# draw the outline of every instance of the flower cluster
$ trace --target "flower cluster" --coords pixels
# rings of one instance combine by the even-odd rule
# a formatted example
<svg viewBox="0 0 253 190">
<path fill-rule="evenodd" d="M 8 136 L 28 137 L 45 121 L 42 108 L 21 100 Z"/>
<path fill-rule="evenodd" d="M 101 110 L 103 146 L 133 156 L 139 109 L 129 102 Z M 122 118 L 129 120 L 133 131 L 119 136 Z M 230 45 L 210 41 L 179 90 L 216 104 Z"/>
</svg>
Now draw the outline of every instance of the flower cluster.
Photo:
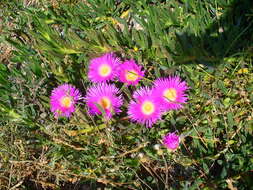
<svg viewBox="0 0 253 190">
<path fill-rule="evenodd" d="M 141 66 L 137 64 L 134 60 L 128 60 L 121 62 L 119 58 L 113 53 L 107 53 L 99 57 L 92 59 L 89 66 L 88 77 L 94 84 L 88 88 L 84 99 L 88 108 L 89 113 L 92 115 L 103 115 L 105 119 L 110 119 L 113 115 L 121 112 L 121 107 L 123 104 L 123 98 L 118 88 L 113 84 L 108 82 L 117 80 L 127 85 L 136 86 L 140 80 L 144 78 L 144 72 Z M 183 107 L 187 100 L 186 90 L 188 89 L 187 83 L 183 81 L 177 76 L 170 76 L 166 78 L 160 78 L 154 81 L 152 87 L 142 87 L 136 90 L 133 94 L 133 98 L 129 104 L 127 113 L 131 121 L 150 127 L 159 120 L 160 120 L 163 114 L 171 110 L 177 110 Z M 78 101 L 82 98 L 79 91 L 74 86 L 67 84 L 63 84 L 53 90 L 50 98 L 51 110 L 54 113 L 55 117 L 63 116 L 68 117 L 75 111 L 75 107 Z M 174 133 L 170 133 L 165 136 L 163 142 L 166 147 L 173 150 L 179 145 L 179 137 Z"/>
<path fill-rule="evenodd" d="M 137 85 L 140 80 L 144 77 L 144 71 L 142 71 L 142 67 L 136 64 L 134 60 L 127 60 L 123 62 L 112 53 L 108 53 L 96 58 L 92 59 L 90 62 L 88 77 L 95 84 L 88 89 L 85 99 L 87 105 L 89 110 L 90 114 L 95 115 L 100 115 L 104 113 L 105 119 L 110 119 L 113 115 L 118 113 L 121 111 L 120 108 L 123 103 L 123 98 L 119 93 L 119 89 L 113 84 L 108 84 L 108 82 L 118 79 L 118 81 L 125 83 L 127 85 L 133 85 L 133 86 Z"/>
<path fill-rule="evenodd" d="M 168 111 L 172 110 L 176 110 L 182 108 L 184 103 L 186 103 L 187 99 L 185 92 L 188 88 L 185 82 L 182 82 L 179 77 L 170 77 L 166 78 L 162 78 L 155 80 L 152 88 L 142 88 L 136 91 L 133 96 L 134 100 L 130 101 L 128 114 L 132 120 L 142 124 L 146 124 L 147 127 L 151 127 L 155 122 L 161 118 L 162 114 Z"/>
</svg>

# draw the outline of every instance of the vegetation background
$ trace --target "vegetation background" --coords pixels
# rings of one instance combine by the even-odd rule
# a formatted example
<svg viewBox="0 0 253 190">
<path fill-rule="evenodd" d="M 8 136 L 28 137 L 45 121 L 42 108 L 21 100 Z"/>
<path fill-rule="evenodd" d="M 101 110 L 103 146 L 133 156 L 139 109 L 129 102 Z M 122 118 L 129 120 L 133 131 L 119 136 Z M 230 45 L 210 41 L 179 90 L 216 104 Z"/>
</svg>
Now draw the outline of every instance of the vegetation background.
<svg viewBox="0 0 253 190">
<path fill-rule="evenodd" d="M 0 159 L 0 190 L 69 189 L 192 189 L 253 189 L 253 143 L 252 139 L 253 127 L 253 69 L 252 65 L 253 49 L 253 4 L 252 0 L 122 0 L 66 0 L 62 1 L 52 0 L 0 0 Z M 87 68 L 90 59 L 107 52 L 115 52 L 122 58 L 133 58 L 145 67 L 147 79 L 153 80 L 158 77 L 176 74 L 186 80 L 190 87 L 188 104 L 181 110 L 167 113 L 151 130 L 125 120 L 125 111 L 108 124 L 103 123 L 102 118 L 90 118 L 83 103 L 70 120 L 66 119 L 55 120 L 49 108 L 49 97 L 53 88 L 65 82 L 73 84 L 81 89 L 83 96 L 90 83 L 87 78 Z M 176 131 L 183 139 L 177 152 L 170 152 L 160 144 L 164 133 Z M 125 97 L 129 100 L 132 90 L 121 86 Z M 141 85 L 150 85 L 149 81 L 143 80 Z M 123 109 L 126 110 L 127 101 Z"/>
</svg>

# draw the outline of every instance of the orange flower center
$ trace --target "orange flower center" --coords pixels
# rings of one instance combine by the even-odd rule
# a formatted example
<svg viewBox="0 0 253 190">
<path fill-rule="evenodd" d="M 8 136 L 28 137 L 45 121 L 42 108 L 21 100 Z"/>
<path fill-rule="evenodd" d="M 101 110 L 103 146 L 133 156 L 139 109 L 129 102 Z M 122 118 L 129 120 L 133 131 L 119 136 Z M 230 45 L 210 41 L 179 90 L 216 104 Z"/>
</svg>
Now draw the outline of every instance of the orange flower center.
<svg viewBox="0 0 253 190">
<path fill-rule="evenodd" d="M 110 99 L 106 98 L 108 97 L 105 97 L 101 98 L 101 100 L 97 103 L 104 109 L 110 109 L 111 105 L 111 103 Z"/>
<path fill-rule="evenodd" d="M 163 95 L 166 99 L 168 101 L 175 101 L 177 96 L 177 93 L 175 89 L 174 88 L 170 88 L 166 90 L 165 90 L 163 94 Z"/>
</svg>

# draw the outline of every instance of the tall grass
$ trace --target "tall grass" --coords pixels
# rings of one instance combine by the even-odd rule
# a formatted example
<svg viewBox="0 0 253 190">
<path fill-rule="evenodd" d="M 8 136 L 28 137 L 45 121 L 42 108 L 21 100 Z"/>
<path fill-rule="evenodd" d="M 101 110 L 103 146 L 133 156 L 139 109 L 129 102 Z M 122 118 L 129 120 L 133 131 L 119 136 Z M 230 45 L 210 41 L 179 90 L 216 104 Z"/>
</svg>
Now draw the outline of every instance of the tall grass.
<svg viewBox="0 0 253 190">
<path fill-rule="evenodd" d="M 212 0 L 204 1 L 183 0 L 157 1 L 140 0 L 112 1 L 88 0 L 86 1 L 4 1 L 0 3 L 1 10 L 0 63 L 0 161 L 0 189 L 63 189 L 73 184 L 73 188 L 86 184 L 92 189 L 100 188 L 117 189 L 250 189 L 252 185 L 253 156 L 252 131 L 253 133 L 252 104 L 253 97 L 252 50 L 253 35 L 251 0 L 241 2 L 225 0 L 217 1 Z M 106 52 L 115 52 L 123 59 L 134 59 L 145 68 L 147 80 L 142 80 L 141 85 L 150 85 L 153 80 L 161 76 L 178 75 L 187 81 L 190 87 L 188 104 L 181 110 L 168 112 L 156 125 L 149 129 L 129 121 L 126 117 L 127 100 L 120 116 L 115 116 L 109 123 L 105 123 L 101 117 L 90 117 L 84 103 L 80 104 L 75 114 L 69 119 L 56 120 L 50 112 L 49 97 L 53 88 L 63 83 L 71 83 L 80 89 L 84 96 L 90 83 L 87 77 L 89 60 Z M 181 135 L 182 139 L 179 149 L 173 153 L 160 144 L 164 134 L 174 131 Z M 121 86 L 125 97 L 129 100 L 134 87 L 129 89 Z"/>
</svg>

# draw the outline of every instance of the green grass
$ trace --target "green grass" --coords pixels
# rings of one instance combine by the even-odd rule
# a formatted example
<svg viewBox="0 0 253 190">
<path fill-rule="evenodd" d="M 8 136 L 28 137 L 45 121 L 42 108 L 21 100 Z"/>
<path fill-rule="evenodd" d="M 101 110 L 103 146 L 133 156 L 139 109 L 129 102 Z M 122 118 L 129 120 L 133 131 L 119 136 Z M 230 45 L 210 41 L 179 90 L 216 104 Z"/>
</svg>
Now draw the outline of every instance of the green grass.
<svg viewBox="0 0 253 190">
<path fill-rule="evenodd" d="M 112 1 L 89 0 L 85 1 L 16 1 L 0 3 L 0 32 L 0 149 L 0 189 L 65 189 L 73 184 L 72 189 L 86 183 L 91 189 L 101 188 L 114 189 L 252 189 L 253 151 L 252 135 L 253 131 L 253 69 L 252 65 L 253 19 L 252 2 L 248 0 L 243 2 L 228 0 L 215 1 L 177 0 L 158 1 L 138 0 Z M 181 110 L 166 113 L 156 125 L 149 129 L 126 120 L 127 100 L 123 108 L 123 114 L 116 116 L 106 125 L 100 116 L 95 118 L 88 116 L 85 104 L 80 104 L 75 114 L 69 119 L 56 120 L 50 112 L 49 97 L 53 88 L 65 82 L 73 84 L 85 94 L 87 87 L 91 84 L 87 77 L 87 71 L 89 60 L 104 53 L 114 51 L 123 59 L 133 58 L 145 68 L 147 80 L 143 80 L 140 85 L 150 85 L 153 80 L 161 76 L 176 74 L 186 80 L 190 87 L 188 104 Z M 160 144 L 164 134 L 176 130 L 183 138 L 179 149 L 175 152 L 170 152 L 162 146 L 157 150 L 155 145 Z M 134 88 L 128 89 L 117 82 L 128 101 Z"/>
</svg>

